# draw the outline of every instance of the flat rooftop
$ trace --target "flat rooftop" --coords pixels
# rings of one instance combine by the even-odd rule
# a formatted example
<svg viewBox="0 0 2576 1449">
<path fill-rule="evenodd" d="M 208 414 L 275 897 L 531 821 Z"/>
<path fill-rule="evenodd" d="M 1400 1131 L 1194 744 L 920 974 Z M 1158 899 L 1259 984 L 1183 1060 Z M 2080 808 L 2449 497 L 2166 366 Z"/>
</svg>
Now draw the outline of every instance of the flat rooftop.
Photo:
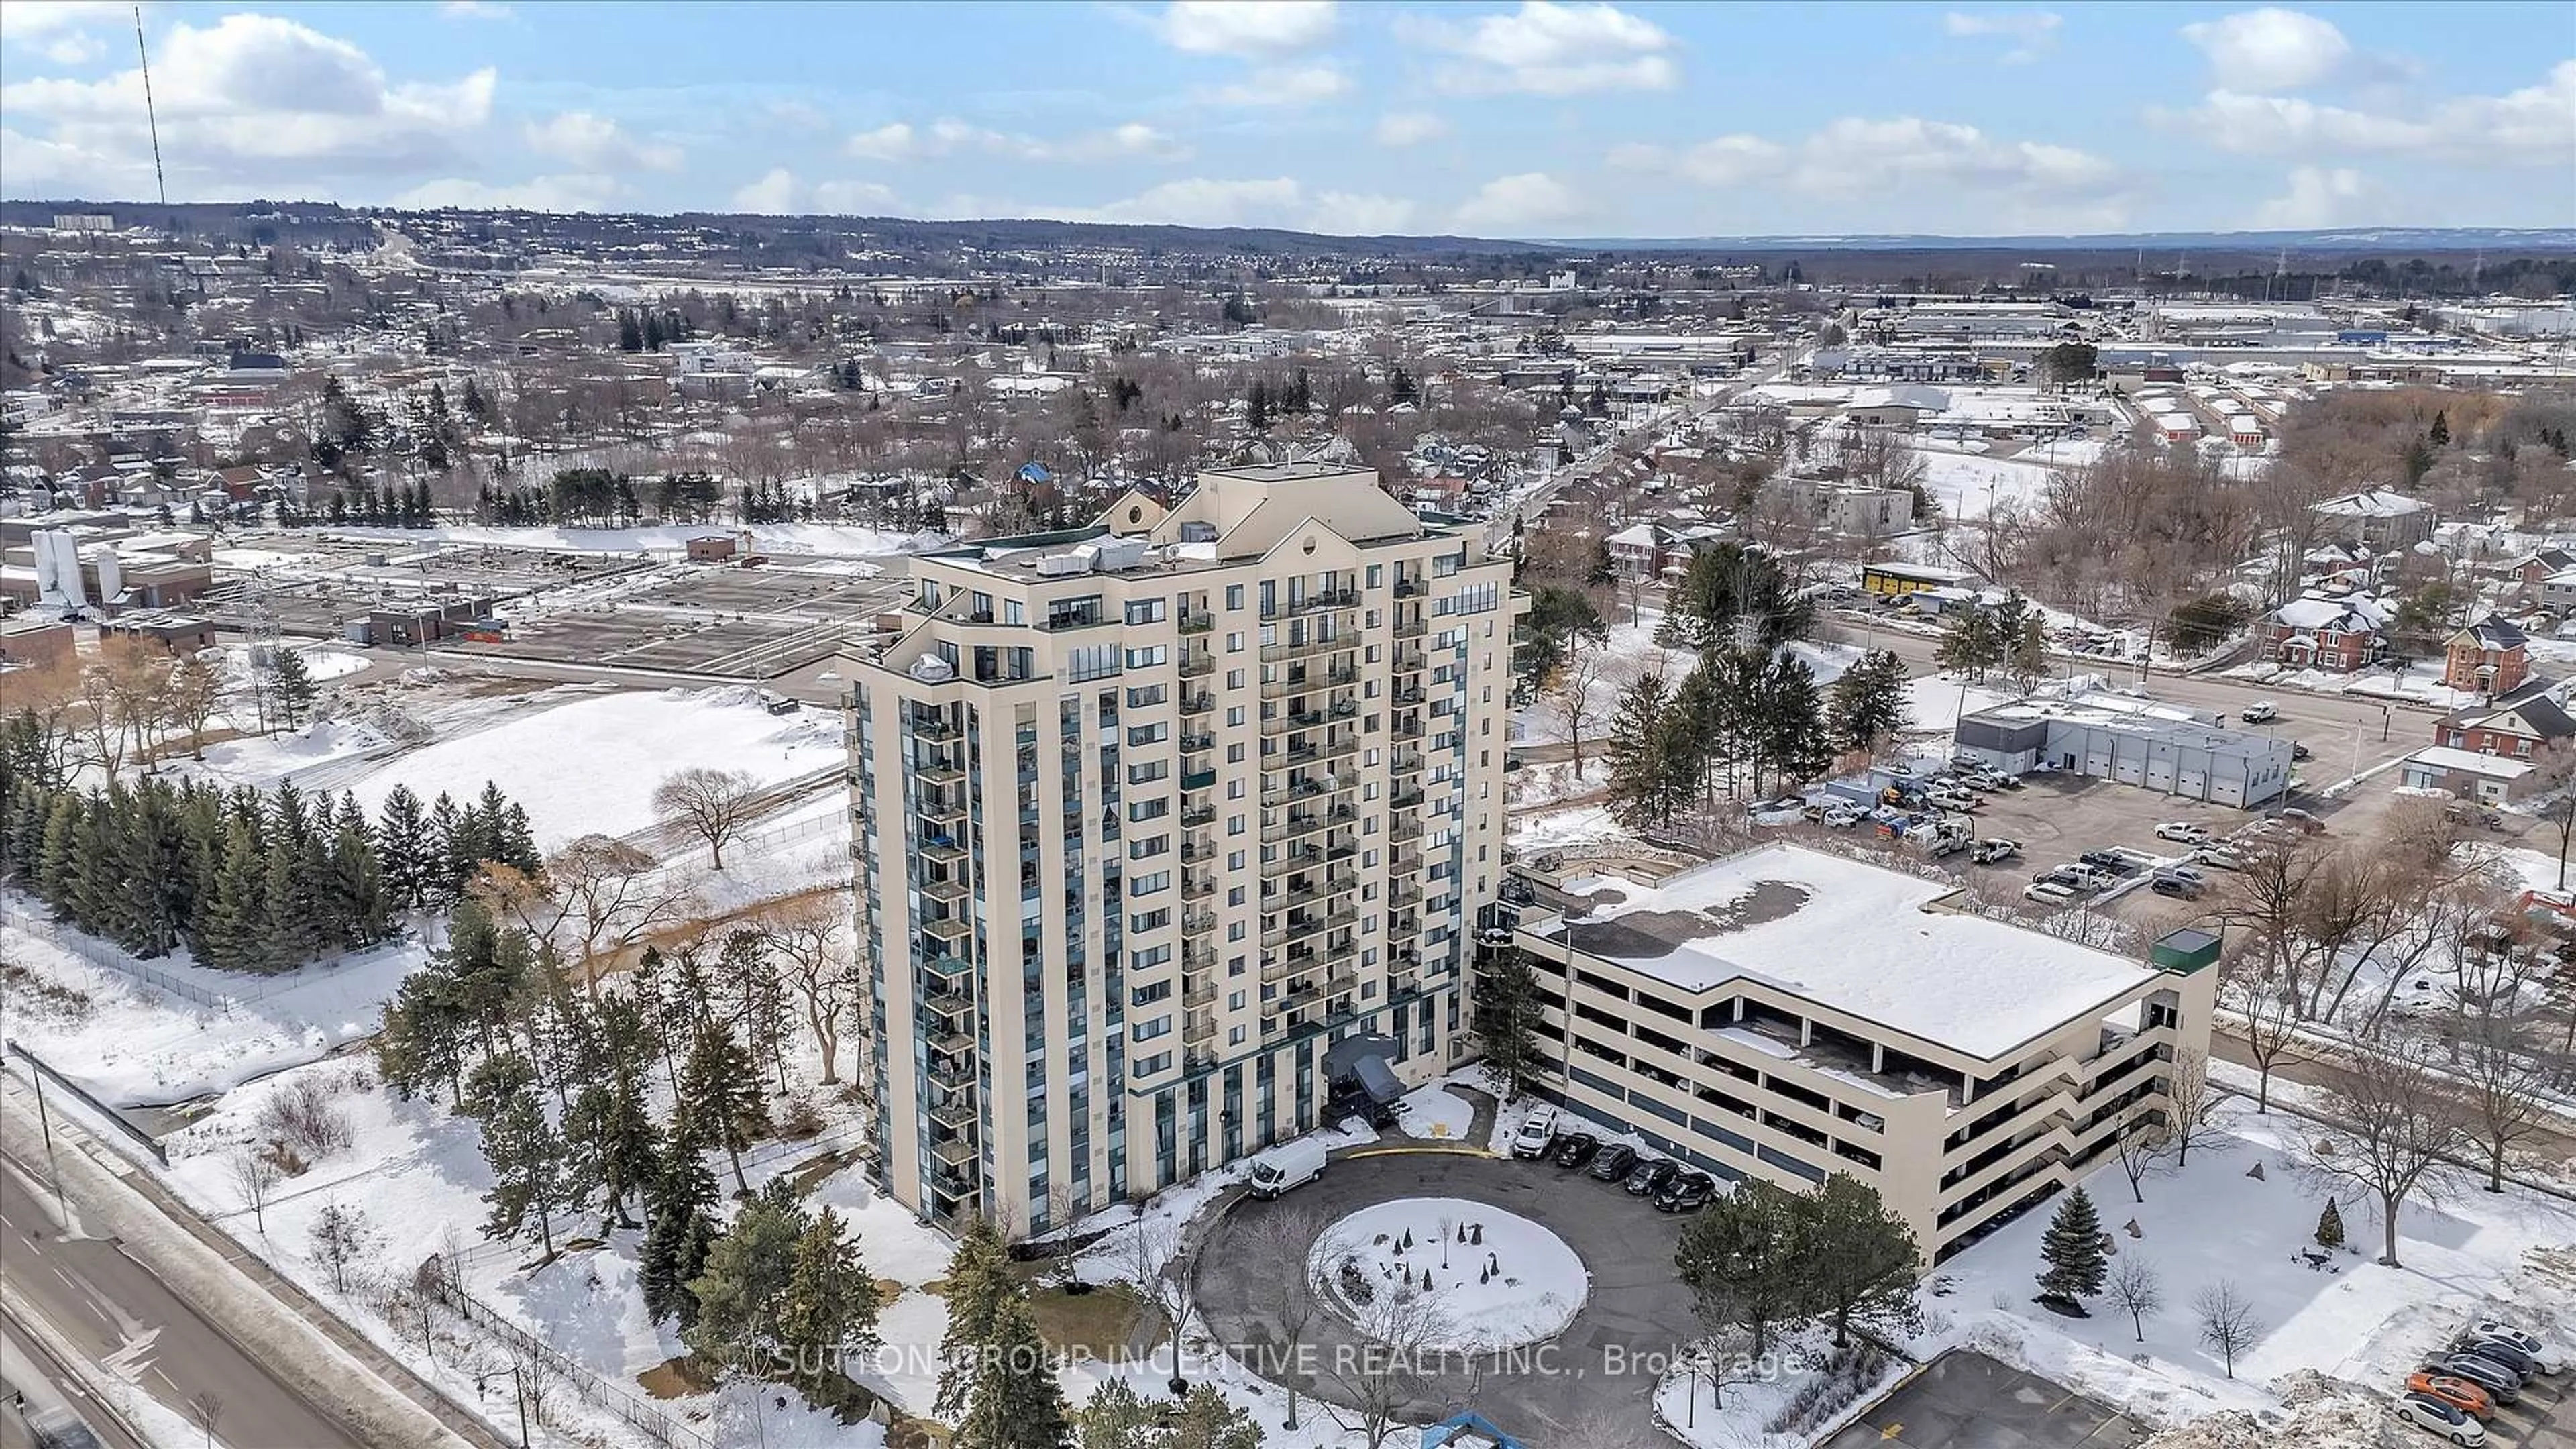
<svg viewBox="0 0 2576 1449">
<path fill-rule="evenodd" d="M 1955 887 L 1784 843 L 1730 856 L 1646 887 L 1602 876 L 1567 881 L 1565 891 L 1591 903 L 1590 913 L 1536 933 L 1552 939 L 1570 930 L 1573 949 L 1695 993 L 1736 981 L 1757 982 L 1814 1003 L 1980 1059 L 1997 1058 L 2036 1035 L 2106 1012 L 2113 1001 L 2159 974 L 2137 961 L 1994 920 L 1929 907 Z"/>
</svg>

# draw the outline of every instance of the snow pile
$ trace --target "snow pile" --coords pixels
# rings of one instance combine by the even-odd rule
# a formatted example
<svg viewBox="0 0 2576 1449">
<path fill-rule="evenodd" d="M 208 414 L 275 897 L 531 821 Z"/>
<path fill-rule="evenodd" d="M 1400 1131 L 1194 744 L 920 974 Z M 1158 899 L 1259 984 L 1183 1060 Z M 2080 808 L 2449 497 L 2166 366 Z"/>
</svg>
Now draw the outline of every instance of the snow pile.
<svg viewBox="0 0 2576 1449">
<path fill-rule="evenodd" d="M 756 704 L 757 692 L 735 688 L 695 692 L 677 688 L 656 693 L 622 693 L 585 697 L 391 759 L 351 785 L 362 806 L 373 812 L 396 784 L 406 785 L 426 802 L 443 791 L 464 801 L 490 781 L 529 812 L 541 849 L 593 832 L 622 836 L 653 824 L 652 791 L 672 772 L 698 766 L 749 773 L 762 786 L 836 767 L 846 758 L 836 719 L 823 714 L 769 715 Z"/>
<path fill-rule="evenodd" d="M 1405 1112 L 1401 1119 L 1403 1132 L 1417 1138 L 1464 1141 L 1472 1130 L 1474 1107 L 1439 1083 L 1435 1083 L 1412 1091 L 1404 1099 Z"/>
<path fill-rule="evenodd" d="M 1343 1217 L 1319 1242 L 1311 1265 L 1326 1302 L 1363 1331 L 1391 1302 L 1426 1301 L 1431 1315 L 1418 1346 L 1480 1353 L 1541 1341 L 1564 1330 L 1588 1294 L 1589 1275 L 1578 1255 L 1551 1231 L 1525 1218 L 1479 1203 L 1444 1197 L 1380 1203 Z"/>
</svg>

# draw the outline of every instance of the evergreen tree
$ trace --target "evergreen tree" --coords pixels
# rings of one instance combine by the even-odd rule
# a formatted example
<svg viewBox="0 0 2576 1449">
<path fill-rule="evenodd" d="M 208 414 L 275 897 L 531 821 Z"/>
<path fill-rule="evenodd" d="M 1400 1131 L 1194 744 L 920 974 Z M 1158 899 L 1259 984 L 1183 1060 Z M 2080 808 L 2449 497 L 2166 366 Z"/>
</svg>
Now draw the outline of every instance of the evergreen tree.
<svg viewBox="0 0 2576 1449">
<path fill-rule="evenodd" d="M 2320 1216 L 2315 1232 L 2315 1240 L 2320 1247 L 2330 1250 L 2341 1248 L 2345 1240 L 2345 1231 L 2336 1201 L 2329 1199 Z"/>
<path fill-rule="evenodd" d="M 1833 1325 L 1835 1347 L 1847 1347 L 1853 1324 L 1882 1336 L 1887 1328 L 1910 1324 L 1916 1316 L 1915 1285 L 1923 1264 L 1911 1230 L 1902 1216 L 1887 1207 L 1876 1190 L 1850 1174 L 1836 1172 L 1800 1202 L 1806 1242 L 1802 1256 L 1812 1272 L 1813 1301 L 1820 1317 Z"/>
<path fill-rule="evenodd" d="M 1834 683 L 1829 692 L 1826 723 L 1830 743 L 1844 751 L 1875 751 L 1908 723 L 1907 684 L 1903 662 L 1891 651 L 1873 650 L 1854 662 Z"/>
<path fill-rule="evenodd" d="M 1687 1221 L 1675 1252 L 1677 1275 L 1693 1292 L 1703 1320 L 1740 1326 L 1751 1337 L 1750 1352 L 1757 1359 L 1768 1350 L 1773 1334 L 1792 1331 L 1806 1321 L 1813 1292 L 1811 1266 L 1803 1256 L 1804 1225 L 1800 1197 L 1763 1179 L 1748 1178 Z"/>
<path fill-rule="evenodd" d="M 526 1063 L 496 1056 L 475 1072 L 479 1081 L 495 1063 L 511 1063 L 516 1080 L 507 1089 L 469 1103 L 481 1122 L 483 1150 L 494 1184 L 483 1196 L 491 1211 L 485 1227 L 486 1235 L 506 1239 L 533 1228 L 548 1258 L 555 1252 L 551 1234 L 551 1215 L 572 1204 L 572 1182 L 564 1140 L 548 1118 Z"/>
<path fill-rule="evenodd" d="M 604 1229 L 637 1226 L 626 1213 L 626 1203 L 641 1194 L 659 1172 L 660 1137 L 646 1111 L 645 1094 L 632 1066 L 621 1062 L 606 1082 L 591 1081 L 576 1094 L 564 1118 L 564 1135 L 576 1154 L 575 1170 L 579 1195 L 600 1200 Z"/>
<path fill-rule="evenodd" d="M 642 331 L 637 317 L 631 310 L 620 309 L 617 314 L 618 345 L 621 351 L 632 353 L 643 350 L 644 342 Z"/>
<path fill-rule="evenodd" d="M 273 692 L 287 728 L 297 728 L 310 712 L 318 691 L 300 652 L 280 647 L 272 655 Z"/>
<path fill-rule="evenodd" d="M 782 1179 L 743 1206 L 729 1230 L 716 1239 L 700 1271 L 686 1286 L 698 1306 L 696 1318 L 682 1337 L 704 1359 L 735 1373 L 757 1375 L 765 1371 L 784 1342 L 781 1333 L 788 1290 L 806 1221 Z"/>
<path fill-rule="evenodd" d="M 290 970 L 310 959 L 319 947 L 307 894 L 307 883 L 300 878 L 301 854 L 293 839 L 271 839 L 262 861 L 262 874 L 259 958 L 262 964 L 249 969 L 277 972 Z"/>
<path fill-rule="evenodd" d="M 639 1252 L 639 1283 L 647 1311 L 655 1320 L 676 1319 L 685 1327 L 695 1319 L 697 1305 L 687 1286 L 701 1271 L 712 1240 L 713 1215 L 719 1196 L 717 1184 L 699 1159 L 695 1147 L 676 1140 L 661 1161 L 659 1175 L 648 1201 L 647 1228 Z"/>
<path fill-rule="evenodd" d="M 711 1023 L 699 1029 L 682 1072 L 678 1101 L 690 1140 L 724 1150 L 741 1194 L 749 1192 L 740 1157 L 754 1138 L 768 1131 L 767 1115 L 756 1072 L 747 1052 L 729 1030 Z"/>
<path fill-rule="evenodd" d="M 201 917 L 192 947 L 201 961 L 218 969 L 260 971 L 269 969 L 264 857 L 250 824 L 236 812 L 227 829 L 210 909 Z"/>
<path fill-rule="evenodd" d="M 404 978 L 386 1009 L 382 1026 L 372 1045 L 384 1083 L 405 1099 L 420 1095 L 439 1084 L 445 1084 L 452 1104 L 461 1104 L 463 1074 L 470 1045 L 470 1023 L 456 978 L 436 962 Z"/>
<path fill-rule="evenodd" d="M 1610 725 L 1605 751 L 1609 777 L 1607 806 L 1614 817 L 1632 830 L 1669 824 L 1676 807 L 1687 803 L 1687 784 L 1681 799 L 1676 799 L 1676 775 L 1669 757 L 1671 707 L 1662 675 L 1644 675 L 1622 695 Z"/>
<path fill-rule="evenodd" d="M 1062 1449 L 1069 1432 L 1064 1397 L 1055 1373 L 1054 1357 L 1042 1339 L 1027 1298 L 1015 1289 L 1003 1300 L 985 1361 L 979 1364 L 955 1442 L 963 1449 Z"/>
<path fill-rule="evenodd" d="M 1539 1080 L 1548 1056 L 1538 1034 L 1543 1023 L 1536 979 L 1526 955 L 1516 946 L 1493 951 L 1479 968 L 1470 1030 L 1496 1091 L 1507 1099 L 1525 1094 Z"/>
<path fill-rule="evenodd" d="M 842 1352 L 872 1349 L 878 1344 L 878 1293 L 854 1242 L 844 1236 L 842 1222 L 827 1204 L 814 1218 L 796 1242 L 787 1289 L 780 1310 L 779 1338 L 798 1364 L 812 1368 L 815 1377 Z"/>
<path fill-rule="evenodd" d="M 419 798 L 406 785 L 396 784 L 385 797 L 376 831 L 378 862 L 388 909 L 397 912 L 417 911 L 432 903 L 434 883 L 429 863 L 436 845 Z"/>
<path fill-rule="evenodd" d="M 1245 417 L 1247 429 L 1256 433 L 1266 431 L 1270 421 L 1270 403 L 1267 387 L 1263 381 L 1256 379 L 1251 384 L 1247 394 Z"/>
<path fill-rule="evenodd" d="M 1729 541 L 1695 554 L 1681 582 L 1675 588 L 1658 635 L 1660 642 L 1705 653 L 1731 649 L 1768 651 L 1807 635 L 1814 625 L 1813 603 L 1795 589 L 1786 573 L 1758 546 Z"/>
<path fill-rule="evenodd" d="M 431 904 L 444 905 L 460 897 L 479 864 L 467 823 L 452 797 L 443 790 L 432 803 L 429 816 L 430 855 L 423 861 L 433 883 Z"/>
<path fill-rule="evenodd" d="M 993 1223 L 979 1216 L 969 1220 L 959 1235 L 945 1279 L 948 1321 L 939 1352 L 942 1366 L 933 1408 L 935 1415 L 953 1422 L 966 1413 L 976 1394 L 978 1377 L 999 1341 L 1006 1304 L 1018 1294 L 999 1232 Z"/>
<path fill-rule="evenodd" d="M 2453 438 L 2448 424 L 2446 411 L 2438 410 L 2427 435 L 2431 444 L 2436 447 L 2448 446 Z"/>
<path fill-rule="evenodd" d="M 1193 1385 L 1181 1402 L 1176 1420 L 1172 1423 L 1164 1449 L 1259 1449 L 1265 1440 L 1260 1426 L 1247 1411 L 1234 1406 L 1212 1387 L 1203 1383 Z"/>
<path fill-rule="evenodd" d="M 1756 749 L 1778 787 L 1822 775 L 1830 763 L 1830 747 L 1823 727 L 1822 710 L 1812 673 L 1803 661 L 1783 651 L 1763 658 L 1754 697 Z"/>
<path fill-rule="evenodd" d="M 1964 673 L 1972 680 L 1981 680 L 1987 671 L 2002 664 L 2007 656 L 2006 644 L 1993 615 L 1980 608 L 1971 608 L 1962 612 L 1943 636 L 1936 650 L 1935 663 L 1944 670 Z"/>
<path fill-rule="evenodd" d="M 2041 1250 L 2046 1266 L 2038 1276 L 2041 1302 L 2078 1315 L 2084 1312 L 2079 1299 L 2099 1292 L 2108 1273 L 2098 1216 L 2088 1193 L 2078 1184 L 2061 1204 L 2043 1235 Z"/>
</svg>

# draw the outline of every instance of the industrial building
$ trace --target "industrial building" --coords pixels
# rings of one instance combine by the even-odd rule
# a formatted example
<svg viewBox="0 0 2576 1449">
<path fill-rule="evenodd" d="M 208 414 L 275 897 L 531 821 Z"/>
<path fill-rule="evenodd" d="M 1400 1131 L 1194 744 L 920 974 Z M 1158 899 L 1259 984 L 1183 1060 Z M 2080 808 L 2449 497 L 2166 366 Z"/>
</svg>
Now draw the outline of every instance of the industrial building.
<svg viewBox="0 0 2576 1449">
<path fill-rule="evenodd" d="M 2175 933 L 2142 962 L 1955 908 L 1956 885 L 1794 845 L 1771 845 L 1707 863 L 1655 882 L 1590 872 L 1548 883 L 1575 908 L 1522 911 L 1510 938 L 1532 965 L 1551 1057 L 1540 1094 L 1728 1180 L 1754 1176 L 1803 1191 L 1840 1172 L 1867 1182 L 1912 1228 L 1927 1259 L 1937 1262 L 2106 1161 L 2119 1139 L 2163 1113 L 2174 1069 L 2206 1058 L 2219 942 L 2205 933 Z"/>
<path fill-rule="evenodd" d="M 1140 494 L 1120 500 L 1092 529 L 981 541 L 918 556 L 901 634 L 878 653 L 848 658 L 859 934 L 871 971 L 870 1057 L 887 1192 L 942 1226 L 985 1213 L 1027 1231 L 1174 1183 L 1313 1128 L 1335 1084 L 1335 1040 L 1383 1032 L 1393 1073 L 1416 1083 L 1449 1068 L 1462 1051 L 1465 950 L 1502 873 L 1504 729 L 1516 596 L 1507 561 L 1486 558 L 1482 530 L 1426 524 L 1361 470 L 1295 463 L 1210 472 L 1170 511 Z"/>
<path fill-rule="evenodd" d="M 2113 780 L 2177 796 L 2245 809 L 2258 808 L 2287 792 L 2292 771 L 2293 743 L 2287 738 L 2220 726 L 2217 717 L 2132 696 L 2092 693 L 2066 698 L 2028 697 L 1961 717 L 1953 735 L 1956 753 L 2015 775 L 2049 769 Z"/>
</svg>

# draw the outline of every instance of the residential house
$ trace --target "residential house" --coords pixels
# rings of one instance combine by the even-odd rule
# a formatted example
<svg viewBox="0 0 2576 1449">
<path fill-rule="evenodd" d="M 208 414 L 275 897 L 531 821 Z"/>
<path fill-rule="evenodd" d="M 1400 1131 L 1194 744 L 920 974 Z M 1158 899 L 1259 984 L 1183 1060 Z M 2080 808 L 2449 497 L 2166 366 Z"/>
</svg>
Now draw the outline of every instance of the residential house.
<svg viewBox="0 0 2576 1449">
<path fill-rule="evenodd" d="M 2338 598 L 2310 594 L 2280 606 L 2266 623 L 2260 657 L 2295 667 L 2309 667 L 2344 672 L 2360 669 L 2385 653 L 2388 610 L 2379 600 L 2358 593 Z"/>
<path fill-rule="evenodd" d="M 2563 616 L 2576 611 L 2576 565 L 2545 575 L 2538 582 L 2538 599 L 2541 607 L 2554 615 Z"/>
<path fill-rule="evenodd" d="M 2320 523 L 2320 536 L 2380 553 L 2399 551 L 2428 540 L 2439 518 L 2429 503 L 2388 490 L 2378 488 L 2345 495 L 2310 506 Z"/>
<path fill-rule="evenodd" d="M 2548 545 L 2512 564 L 2509 571 L 2514 580 L 2525 587 L 2537 587 L 2547 583 L 2552 576 L 2576 571 L 2576 550 Z"/>
<path fill-rule="evenodd" d="M 2559 681 L 2539 679 L 2527 681 L 2520 689 L 2484 704 L 2457 710 L 2437 721 L 2431 734 L 2435 745 L 2482 754 L 2531 759 L 2555 742 L 2576 737 L 2576 720 L 2566 712 Z"/>
<path fill-rule="evenodd" d="M 2455 633 L 2447 643 L 2444 683 L 2453 689 L 2478 691 L 2493 695 L 2507 695 L 2520 688 L 2530 676 L 2525 631 L 2499 616 L 2491 614 Z"/>
</svg>

